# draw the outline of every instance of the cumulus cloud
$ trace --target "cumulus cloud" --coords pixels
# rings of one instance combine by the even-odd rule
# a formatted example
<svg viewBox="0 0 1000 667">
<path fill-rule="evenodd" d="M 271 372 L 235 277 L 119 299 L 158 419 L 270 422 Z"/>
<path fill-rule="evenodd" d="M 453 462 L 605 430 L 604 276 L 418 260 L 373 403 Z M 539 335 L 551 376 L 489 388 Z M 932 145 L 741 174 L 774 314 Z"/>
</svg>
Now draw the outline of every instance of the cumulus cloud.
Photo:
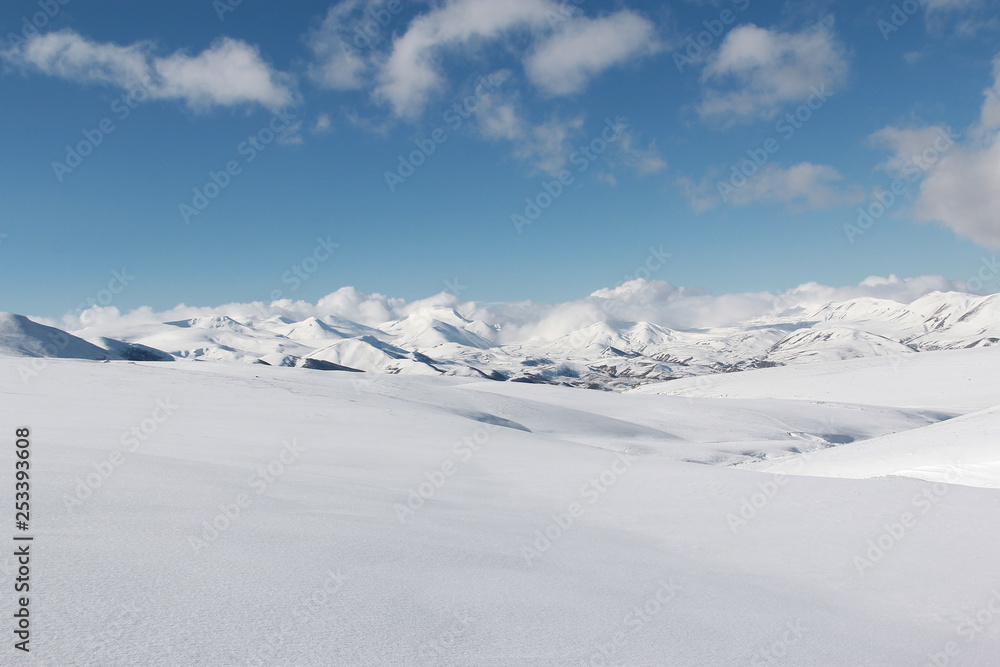
<svg viewBox="0 0 1000 667">
<path fill-rule="evenodd" d="M 846 81 L 849 69 L 848 53 L 826 22 L 795 33 L 782 32 L 747 24 L 733 29 L 726 36 L 717 52 L 711 56 L 702 73 L 702 81 L 705 88 L 704 98 L 698 108 L 701 116 L 727 123 L 774 118 L 786 104 L 804 102 L 819 91 L 834 90 Z"/>
<path fill-rule="evenodd" d="M 453 0 L 419 16 L 410 23 L 406 32 L 394 40 L 391 52 L 379 72 L 379 83 L 375 90 L 376 98 L 386 101 L 398 117 L 414 118 L 422 112 L 431 94 L 444 86 L 444 77 L 437 62 L 441 51 L 462 47 L 471 48 L 495 39 L 509 31 L 519 29 L 539 29 L 547 25 L 548 19 L 559 7 L 550 0 Z"/>
<path fill-rule="evenodd" d="M 703 212 L 724 203 L 734 206 L 745 206 L 756 203 L 785 204 L 794 209 L 819 209 L 841 204 L 859 203 L 865 197 L 859 187 L 846 184 L 843 176 L 832 166 L 803 162 L 786 167 L 776 164 L 768 164 L 744 179 L 734 180 L 730 174 L 709 174 L 699 181 L 683 178 L 678 182 L 682 192 L 696 212 Z"/>
<path fill-rule="evenodd" d="M 924 166 L 926 171 L 935 164 L 938 160 L 926 160 L 922 157 L 926 152 L 929 158 L 934 156 L 928 151 L 947 148 L 946 144 L 954 143 L 951 129 L 944 126 L 913 126 L 909 127 L 887 126 L 870 135 L 868 139 L 869 145 L 888 151 L 889 156 L 879 167 L 894 176 L 907 177 L 915 167 L 918 171 Z"/>
<path fill-rule="evenodd" d="M 278 73 L 263 61 L 257 48 L 238 40 L 223 38 L 218 40 L 208 49 L 195 56 L 179 53 L 153 60 L 153 68 L 156 73 L 153 95 L 160 98 L 184 100 L 190 107 L 198 109 L 256 103 L 271 109 L 277 109 L 292 102 L 293 96 L 286 77 Z"/>
<path fill-rule="evenodd" d="M 532 165 L 535 171 L 556 174 L 564 169 L 574 150 L 574 141 L 581 136 L 584 123 L 582 115 L 569 118 L 553 116 L 541 121 L 530 121 L 526 118 L 524 107 L 517 92 L 499 90 L 482 96 L 475 114 L 475 124 L 481 136 L 489 140 L 510 142 L 514 147 L 515 158 Z"/>
<path fill-rule="evenodd" d="M 943 126 L 915 127 L 886 127 L 871 136 L 872 143 L 889 150 L 890 156 L 883 166 L 912 182 L 919 182 L 919 189 L 913 209 L 916 220 L 939 222 L 955 232 L 991 249 L 1000 248 L 1000 219 L 996 216 L 1000 208 L 1000 152 L 1000 55 L 994 61 L 994 81 L 984 92 L 984 98 L 979 121 L 968 130 L 964 140 Z"/>
<path fill-rule="evenodd" d="M 508 60 L 501 65 L 501 88 L 481 97 L 472 124 L 484 139 L 511 143 L 514 157 L 531 165 L 534 171 L 553 174 L 563 169 L 575 149 L 573 142 L 583 138 L 584 118 L 579 115 L 551 113 L 544 117 L 530 117 L 521 101 L 521 93 L 537 92 L 551 97 L 582 92 L 596 76 L 656 52 L 660 48 L 655 24 L 634 10 L 623 9 L 597 16 L 587 16 L 577 4 L 558 0 L 442 0 L 405 16 L 388 11 L 392 5 L 385 0 L 343 0 L 329 9 L 320 26 L 306 37 L 313 57 L 308 70 L 313 81 L 324 87 L 341 90 L 367 90 L 376 104 L 389 110 L 390 121 L 418 121 L 432 103 L 450 89 L 449 68 L 451 62 L 492 59 L 499 54 Z M 641 174 L 658 172 L 666 166 L 652 141 L 640 146 L 627 136 L 616 148 L 620 162 Z M 387 122 L 362 118 L 348 110 L 348 120 L 358 126 L 384 132 Z M 373 12 L 382 12 L 384 23 L 372 23 Z"/>
<path fill-rule="evenodd" d="M 396 15 L 386 7 L 388 0 L 343 0 L 331 6 L 319 27 L 308 34 L 306 40 L 313 57 L 309 67 L 309 74 L 313 80 L 322 86 L 336 90 L 349 90 L 362 88 L 369 82 L 377 63 L 379 46 L 385 43 L 391 34 L 389 23 Z"/>
<path fill-rule="evenodd" d="M 213 315 L 226 315 L 241 323 L 257 323 L 277 316 L 300 320 L 310 317 L 338 316 L 372 326 L 399 319 L 429 307 L 453 308 L 467 318 L 499 326 L 501 343 L 512 343 L 530 340 L 553 340 L 596 322 L 625 323 L 645 321 L 680 330 L 729 326 L 766 316 L 783 315 L 805 315 L 831 301 L 842 301 L 859 297 L 873 297 L 907 303 L 933 291 L 968 291 L 968 285 L 938 276 L 904 277 L 869 277 L 857 285 L 838 288 L 809 282 L 777 295 L 768 292 L 713 295 L 703 289 L 680 287 L 666 282 L 637 278 L 611 288 L 600 289 L 581 299 L 553 304 L 531 302 L 493 303 L 463 302 L 449 292 L 414 301 L 364 293 L 352 287 L 344 287 L 312 303 L 287 299 L 267 303 L 235 303 L 214 307 L 193 307 L 182 305 L 159 313 L 145 306 L 123 314 L 114 307 L 97 307 L 62 318 L 59 322 L 39 318 L 35 319 L 73 331 L 88 326 L 92 332 L 124 336 L 140 332 L 150 324 Z"/>
<path fill-rule="evenodd" d="M 595 75 L 656 51 L 658 42 L 652 22 L 627 8 L 599 18 L 589 18 L 571 4 L 554 0 L 444 0 L 393 31 L 385 27 L 365 32 L 372 11 L 384 11 L 384 0 L 345 0 L 330 8 L 321 26 L 310 34 L 307 41 L 314 57 L 309 74 L 320 84 L 333 89 L 357 89 L 370 87 L 375 100 L 388 105 L 397 118 L 417 119 L 435 94 L 446 88 L 445 59 L 473 56 L 486 47 L 504 40 L 504 45 L 525 44 L 519 56 L 529 80 L 544 94 L 563 95 L 581 92 Z"/>
<path fill-rule="evenodd" d="M 258 49 L 240 40 L 221 38 L 196 56 L 177 52 L 165 57 L 155 57 L 152 43 L 140 42 L 127 46 L 93 42 L 70 29 L 34 36 L 0 54 L 8 64 L 79 83 L 112 85 L 127 90 L 142 86 L 150 98 L 182 100 L 191 109 L 204 110 L 214 107 L 258 104 L 270 109 L 276 109 L 295 101 L 289 77 L 277 71 L 264 61 Z"/>
<path fill-rule="evenodd" d="M 102 83 L 128 88 L 143 84 L 150 76 L 148 54 L 152 44 L 141 42 L 128 46 L 96 43 L 88 40 L 71 30 L 37 35 L 3 53 L 4 59 L 13 64 L 24 66 L 46 74 L 81 83 Z"/>
<path fill-rule="evenodd" d="M 657 48 L 654 26 L 649 20 L 629 10 L 624 10 L 596 20 L 583 17 L 566 22 L 563 28 L 540 43 L 524 62 L 530 79 L 542 90 L 553 95 L 565 95 L 579 92 L 585 88 L 590 78 L 614 66 L 652 52 Z"/>
</svg>

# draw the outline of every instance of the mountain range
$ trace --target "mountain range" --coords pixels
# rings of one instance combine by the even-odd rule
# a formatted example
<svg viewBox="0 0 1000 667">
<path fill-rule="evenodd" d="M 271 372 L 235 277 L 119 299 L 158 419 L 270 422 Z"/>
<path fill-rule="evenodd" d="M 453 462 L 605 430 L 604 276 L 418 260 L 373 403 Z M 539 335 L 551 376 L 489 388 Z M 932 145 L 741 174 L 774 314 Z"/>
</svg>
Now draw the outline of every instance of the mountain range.
<svg viewBox="0 0 1000 667">
<path fill-rule="evenodd" d="M 503 341 L 499 324 L 470 319 L 448 306 L 419 307 L 404 317 L 371 326 L 333 315 L 295 320 L 286 316 L 236 318 L 221 314 L 137 325 L 107 325 L 64 331 L 12 313 L 0 313 L 0 353 L 16 356 L 78 358 L 95 360 L 240 362 L 310 369 L 394 374 L 480 377 L 501 381 L 567 385 L 599 389 L 621 390 L 652 382 L 765 367 L 988 346 L 1000 342 L 1000 294 L 981 296 L 957 292 L 932 292 L 909 303 L 867 297 L 827 303 L 820 307 L 779 316 L 759 318 L 720 328 L 675 330 L 653 322 L 600 321 L 550 337 Z"/>
</svg>

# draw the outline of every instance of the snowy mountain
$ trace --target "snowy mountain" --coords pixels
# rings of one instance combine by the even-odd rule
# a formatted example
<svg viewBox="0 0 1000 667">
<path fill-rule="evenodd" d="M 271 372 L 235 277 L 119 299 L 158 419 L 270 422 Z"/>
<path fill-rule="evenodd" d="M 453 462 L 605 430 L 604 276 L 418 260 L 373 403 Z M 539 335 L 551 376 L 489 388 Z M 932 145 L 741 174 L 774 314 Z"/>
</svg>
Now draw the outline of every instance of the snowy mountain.
<svg viewBox="0 0 1000 667">
<path fill-rule="evenodd" d="M 765 361 L 777 364 L 801 363 L 816 361 L 831 361 L 866 357 L 885 356 L 912 353 L 914 349 L 892 339 L 862 330 L 844 327 L 831 327 L 819 329 L 812 328 L 799 330 L 790 334 L 770 348 L 765 356 Z"/>
<path fill-rule="evenodd" d="M 5 315 L 0 352 L 22 355 L 144 360 L 170 359 L 259 363 L 287 367 L 411 375 L 442 375 L 620 390 L 652 382 L 778 365 L 794 365 L 849 359 L 904 355 L 927 351 L 990 346 L 1000 341 L 1000 295 L 980 296 L 954 292 L 932 292 L 908 304 L 886 299 L 860 298 L 825 304 L 793 316 L 760 318 L 738 325 L 709 329 L 675 330 L 650 321 L 622 322 L 606 318 L 542 337 L 535 335 L 512 341 L 501 324 L 468 318 L 449 306 L 418 306 L 403 317 L 371 326 L 334 314 L 296 318 L 286 314 L 269 317 L 232 317 L 220 314 L 140 325 L 91 327 L 70 334 L 18 316 Z M 70 342 L 57 348 L 46 342 L 57 336 Z"/>
<path fill-rule="evenodd" d="M 440 347 L 459 346 L 487 349 L 495 345 L 494 330 L 485 323 L 466 319 L 450 308 L 434 307 L 415 311 L 403 319 L 383 324 L 379 328 L 392 337 L 397 344 L 405 347 L 427 351 Z"/>
<path fill-rule="evenodd" d="M 21 315 L 3 312 L 0 315 L 0 352 L 13 356 L 87 359 L 92 360 L 102 360 L 118 358 L 116 354 L 56 328 L 39 324 Z"/>
</svg>

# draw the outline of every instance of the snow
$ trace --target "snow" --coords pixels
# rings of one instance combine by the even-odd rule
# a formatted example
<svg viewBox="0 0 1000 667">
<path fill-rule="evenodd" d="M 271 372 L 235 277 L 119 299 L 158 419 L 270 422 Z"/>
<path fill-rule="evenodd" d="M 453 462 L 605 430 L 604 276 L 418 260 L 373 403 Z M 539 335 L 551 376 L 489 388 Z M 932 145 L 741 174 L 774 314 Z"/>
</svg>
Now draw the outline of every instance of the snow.
<svg viewBox="0 0 1000 667">
<path fill-rule="evenodd" d="M 39 324 L 21 315 L 0 312 L 0 350 L 7 354 L 30 357 L 76 358 L 96 360 L 115 358 L 114 354 L 58 329 Z"/>
<path fill-rule="evenodd" d="M 469 303 L 461 306 L 469 317 L 435 299 L 403 309 L 401 317 L 369 326 L 298 301 L 294 312 L 275 304 L 230 305 L 221 308 L 228 313 L 203 314 L 185 319 L 160 321 L 147 309 L 126 316 L 102 311 L 87 317 L 88 326 L 72 334 L 105 349 L 108 357 L 263 363 L 309 368 L 323 365 L 301 360 L 312 359 L 372 372 L 481 377 L 522 382 L 540 382 L 620 391 L 659 381 L 731 372 L 776 365 L 800 365 L 858 358 L 891 357 L 919 352 L 985 347 L 1000 343 L 1000 295 L 980 296 L 955 292 L 932 292 L 908 304 L 867 297 L 827 303 L 818 308 L 786 308 L 781 316 L 760 317 L 728 326 L 704 329 L 676 330 L 651 321 L 617 321 L 606 312 L 589 321 L 572 318 L 556 326 L 534 327 L 528 321 L 500 322 L 472 318 L 477 314 L 490 320 L 492 311 Z"/>
<path fill-rule="evenodd" d="M 18 664 L 55 665 L 743 665 L 779 663 L 799 665 L 925 665 L 954 645 L 949 665 L 991 665 L 1000 651 L 996 565 L 1000 556 L 1000 494 L 985 483 L 997 479 L 997 458 L 989 460 L 989 435 L 996 432 L 1000 348 L 980 348 L 810 364 L 672 381 L 622 393 L 460 378 L 316 371 L 256 364 L 116 362 L 52 359 L 28 379 L 21 376 L 24 357 L 0 356 L 6 430 L 32 427 L 34 526 L 32 653 Z M 935 484 L 958 457 L 967 465 L 955 484 Z M 778 465 L 794 475 L 778 476 L 743 467 Z M 8 580 L 14 559 L 0 558 Z"/>
<path fill-rule="evenodd" d="M 684 379 L 650 385 L 633 390 L 637 394 L 663 394 L 692 397 L 772 398 L 853 403 L 900 407 L 935 408 L 966 413 L 991 407 L 1000 395 L 1000 347 L 954 350 L 783 367 Z"/>
<path fill-rule="evenodd" d="M 898 342 L 875 334 L 842 327 L 828 327 L 830 328 L 801 330 L 792 333 L 774 345 L 765 356 L 766 361 L 780 364 L 838 360 L 868 357 L 897 355 L 911 353 L 915 350 Z"/>
<path fill-rule="evenodd" d="M 894 475 L 955 484 L 1000 488 L 1000 449 L 996 446 L 1000 426 L 1000 350 L 992 347 L 966 350 L 913 354 L 881 360 L 865 359 L 803 367 L 774 368 L 649 386 L 635 390 L 638 395 L 655 393 L 695 398 L 733 397 L 816 402 L 843 401 L 866 404 L 866 410 L 876 405 L 910 409 L 940 409 L 942 417 L 950 413 L 954 418 L 909 430 L 904 430 L 821 451 L 812 451 L 774 461 L 761 459 L 738 462 L 752 470 L 829 477 L 865 478 Z"/>
<path fill-rule="evenodd" d="M 891 475 L 911 477 L 932 481 L 1000 489 L 1000 449 L 997 445 L 997 435 L 1000 431 L 1000 405 L 914 430 L 891 434 L 858 443 L 850 447 L 840 447 L 803 456 L 793 456 L 775 463 L 754 464 L 754 469 L 778 473 L 782 472 L 829 477 L 864 478 Z"/>
<path fill-rule="evenodd" d="M 389 373 L 413 373 L 425 375 L 441 373 L 429 365 L 409 358 L 406 351 L 384 343 L 368 336 L 352 338 L 338 341 L 310 354 L 309 358 L 333 363 L 368 372 Z"/>
<path fill-rule="evenodd" d="M 314 347 L 321 347 L 331 341 L 352 337 L 353 332 L 344 332 L 314 317 L 302 321 L 271 328 L 272 332 Z"/>
</svg>

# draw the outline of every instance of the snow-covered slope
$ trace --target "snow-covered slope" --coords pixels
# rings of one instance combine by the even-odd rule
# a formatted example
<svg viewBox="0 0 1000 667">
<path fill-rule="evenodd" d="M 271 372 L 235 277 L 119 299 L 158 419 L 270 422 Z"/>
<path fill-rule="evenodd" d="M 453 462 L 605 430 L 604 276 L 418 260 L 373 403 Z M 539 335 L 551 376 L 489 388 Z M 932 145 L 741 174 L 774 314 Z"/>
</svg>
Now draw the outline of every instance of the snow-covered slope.
<svg viewBox="0 0 1000 667">
<path fill-rule="evenodd" d="M 679 396 L 694 398 L 743 398 L 788 399 L 817 402 L 834 402 L 918 408 L 939 408 L 967 413 L 992 407 L 1000 394 L 1000 347 L 958 350 L 783 367 L 684 379 L 637 388 L 628 393 Z"/>
<path fill-rule="evenodd" d="M 31 357 L 75 358 L 96 360 L 117 358 L 115 354 L 59 329 L 39 324 L 23 316 L 0 311 L 0 354 Z"/>
<path fill-rule="evenodd" d="M 912 353 L 914 349 L 883 336 L 855 329 L 840 327 L 812 328 L 793 332 L 770 348 L 763 359 L 768 362 L 780 364 L 831 361 L 867 357 L 888 356 Z"/>
<path fill-rule="evenodd" d="M 709 398 L 791 400 L 827 405 L 837 402 L 864 404 L 869 411 L 876 405 L 941 411 L 940 416 L 953 418 L 876 437 L 850 439 L 836 447 L 807 449 L 799 456 L 752 458 L 738 463 L 753 470 L 831 477 L 863 478 L 896 475 L 959 484 L 1000 488 L 1000 405 L 1000 348 L 993 347 L 906 355 L 887 359 L 871 358 L 806 366 L 763 369 L 743 373 L 697 378 L 639 388 L 629 394 L 687 397 L 699 401 Z M 830 430 L 839 431 L 833 423 Z"/>
<path fill-rule="evenodd" d="M 338 341 L 311 353 L 308 358 L 325 361 L 369 372 L 397 374 L 439 375 L 443 372 L 424 361 L 414 358 L 406 351 L 368 336 L 358 337 Z"/>
<path fill-rule="evenodd" d="M 1000 488 L 1000 405 L 914 430 L 908 430 L 840 447 L 784 458 L 776 462 L 751 463 L 748 467 L 768 472 L 831 477 L 866 478 L 892 475 L 910 477 L 945 483 Z"/>
<path fill-rule="evenodd" d="M 403 319 L 383 324 L 380 328 L 393 337 L 396 344 L 422 351 L 429 351 L 436 347 L 449 344 L 483 349 L 492 347 L 495 331 L 484 323 L 471 321 L 458 314 L 453 308 L 432 307 L 417 310 Z"/>
<path fill-rule="evenodd" d="M 269 329 L 277 334 L 304 344 L 313 343 L 318 348 L 333 341 L 353 337 L 354 333 L 350 331 L 342 331 L 314 317 L 310 317 L 300 322 L 294 322 Z"/>
<path fill-rule="evenodd" d="M 143 336 L 134 342 L 164 351 L 178 358 L 219 361 L 254 362 L 264 356 L 274 354 L 289 354 L 297 356 L 306 356 L 312 351 L 311 347 L 270 332 L 264 335 L 250 325 L 241 324 L 225 316 L 216 316 L 166 323 L 157 327 L 151 335 Z"/>
<path fill-rule="evenodd" d="M 792 664 L 819 667 L 928 664 L 948 649 L 953 664 L 992 665 L 1000 648 L 1000 624 L 974 620 L 994 607 L 1000 507 L 996 490 L 899 478 L 780 477 L 730 466 L 748 460 L 775 462 L 800 450 L 831 457 L 841 450 L 859 455 L 838 465 L 861 465 L 865 451 L 902 455 L 906 435 L 991 433 L 993 412 L 940 422 L 974 403 L 975 390 L 952 394 L 964 380 L 995 401 L 998 348 L 904 355 L 896 381 L 882 383 L 890 407 L 857 404 L 879 394 L 877 363 L 888 376 L 885 357 L 708 377 L 738 387 L 747 377 L 782 399 L 712 398 L 580 391 L 572 388 L 439 377 L 311 372 L 248 364 L 114 363 L 55 359 L 26 385 L 16 372 L 21 359 L 0 356 L 4 433 L 27 425 L 32 439 L 33 558 L 32 651 L 25 665 L 468 665 L 713 665 Z M 852 406 L 820 398 L 855 387 Z M 10 549 L 0 559 L 5 578 L 11 581 L 16 563 Z M 933 460 L 899 461 L 921 477 Z M 697 378 L 660 386 L 693 387 Z"/>
</svg>

